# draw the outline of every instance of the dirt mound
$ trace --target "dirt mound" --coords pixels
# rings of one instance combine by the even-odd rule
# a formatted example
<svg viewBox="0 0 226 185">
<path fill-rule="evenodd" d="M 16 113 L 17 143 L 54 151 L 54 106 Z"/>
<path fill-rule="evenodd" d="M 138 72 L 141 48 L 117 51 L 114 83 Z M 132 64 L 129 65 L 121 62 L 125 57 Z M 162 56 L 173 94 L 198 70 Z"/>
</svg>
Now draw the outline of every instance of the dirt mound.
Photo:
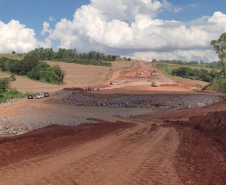
<svg viewBox="0 0 226 185">
<path fill-rule="evenodd" d="M 226 184 L 226 134 L 226 111 L 220 111 L 216 112 L 212 112 L 205 114 L 201 116 L 195 116 L 191 117 L 188 121 L 177 121 L 171 122 L 179 126 L 174 126 L 180 134 L 181 143 L 177 152 L 176 168 L 180 176 L 184 183 L 189 184 L 207 184 L 211 185 L 218 184 Z"/>
<path fill-rule="evenodd" d="M 209 132 L 224 136 L 224 135 L 226 132 L 226 111 L 219 111 L 215 112 L 211 112 L 206 114 L 202 116 L 194 116 L 189 119 L 189 121 L 181 122 L 176 122 L 176 123 L 181 125 L 190 126 L 197 130 Z M 225 137 L 226 139 L 226 136 Z"/>
<path fill-rule="evenodd" d="M 217 135 L 225 136 L 225 140 L 226 138 L 225 134 L 226 132 L 226 111 L 218 111 L 220 112 L 209 113 L 206 115 L 199 117 L 191 117 L 189 121 L 191 123 L 195 126 L 195 129 L 199 130 L 203 130 L 213 132 L 219 134 Z"/>
<path fill-rule="evenodd" d="M 196 130 L 185 127 L 180 127 L 176 128 L 180 135 L 180 143 L 175 160 L 175 166 L 176 170 L 184 184 L 207 185 L 217 185 L 215 184 L 221 185 L 226 184 L 226 158 L 224 157 L 225 153 L 223 149 L 221 144 L 215 140 L 212 136 L 208 135 Z"/>
</svg>

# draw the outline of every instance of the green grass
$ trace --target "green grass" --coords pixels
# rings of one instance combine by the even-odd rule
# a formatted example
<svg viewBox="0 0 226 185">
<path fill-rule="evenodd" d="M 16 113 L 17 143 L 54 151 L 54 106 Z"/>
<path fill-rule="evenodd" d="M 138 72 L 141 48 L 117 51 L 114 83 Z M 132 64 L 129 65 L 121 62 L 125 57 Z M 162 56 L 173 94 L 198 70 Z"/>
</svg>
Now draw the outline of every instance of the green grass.
<svg viewBox="0 0 226 185">
<path fill-rule="evenodd" d="M 0 58 L 5 57 L 11 59 L 16 59 L 20 60 L 23 59 L 26 54 L 22 54 L 20 57 L 18 54 L 0 54 Z"/>
</svg>

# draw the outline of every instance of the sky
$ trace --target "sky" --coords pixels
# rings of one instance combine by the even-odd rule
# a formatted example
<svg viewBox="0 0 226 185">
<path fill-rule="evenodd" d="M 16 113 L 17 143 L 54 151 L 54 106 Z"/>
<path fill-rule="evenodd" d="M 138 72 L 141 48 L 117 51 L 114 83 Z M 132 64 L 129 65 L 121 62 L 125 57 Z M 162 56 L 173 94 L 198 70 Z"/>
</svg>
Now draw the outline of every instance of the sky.
<svg viewBox="0 0 226 185">
<path fill-rule="evenodd" d="M 55 50 L 62 48 L 72 49 L 76 48 L 78 52 L 87 52 L 93 50 L 103 52 L 107 54 L 115 54 L 149 61 L 153 59 L 179 59 L 188 61 L 193 60 L 201 60 L 208 62 L 218 60 L 217 56 L 210 44 L 211 40 L 215 40 L 219 38 L 222 33 L 226 32 L 226 1 L 218 0 L 117 0 L 47 0 L 0 0 L 0 53 L 10 53 L 14 50 L 18 53 L 24 53 L 39 47 L 51 47 Z"/>
</svg>

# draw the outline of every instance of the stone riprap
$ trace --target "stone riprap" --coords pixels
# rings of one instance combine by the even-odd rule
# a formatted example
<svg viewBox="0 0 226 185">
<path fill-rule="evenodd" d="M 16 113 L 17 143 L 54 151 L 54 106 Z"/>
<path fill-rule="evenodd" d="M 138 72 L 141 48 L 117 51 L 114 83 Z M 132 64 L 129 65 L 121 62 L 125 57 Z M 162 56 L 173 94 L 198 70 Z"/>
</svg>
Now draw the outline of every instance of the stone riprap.
<svg viewBox="0 0 226 185">
<path fill-rule="evenodd" d="M 92 121 L 81 118 L 77 118 L 68 116 L 68 117 L 63 116 L 63 117 L 55 115 L 47 115 L 32 114 L 28 115 L 15 115 L 8 117 L 1 117 L 0 120 L 0 137 L 8 136 L 11 135 L 15 135 L 25 133 L 54 124 L 63 125 L 67 125 L 71 126 L 88 123 L 95 123 L 95 121 Z"/>
<path fill-rule="evenodd" d="M 81 93 L 71 93 L 61 98 L 61 101 L 66 103 L 70 105 L 81 106 L 97 106 L 115 108 L 140 108 L 163 109 L 173 109 L 192 108 L 203 107 L 217 103 L 223 100 L 223 99 L 218 96 L 214 95 L 202 95 L 204 94 L 196 95 L 132 95 L 134 96 L 127 95 L 123 95 L 119 97 L 109 97 L 93 96 L 85 95 Z"/>
</svg>

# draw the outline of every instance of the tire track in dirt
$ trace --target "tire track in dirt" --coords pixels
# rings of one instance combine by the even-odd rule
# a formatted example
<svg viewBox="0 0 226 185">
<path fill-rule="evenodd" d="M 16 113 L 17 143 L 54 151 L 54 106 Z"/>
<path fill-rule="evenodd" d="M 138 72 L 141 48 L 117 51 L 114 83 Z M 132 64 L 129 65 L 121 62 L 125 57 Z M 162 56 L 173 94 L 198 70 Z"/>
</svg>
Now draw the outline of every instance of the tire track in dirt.
<svg viewBox="0 0 226 185">
<path fill-rule="evenodd" d="M 178 134 L 176 129 L 158 126 L 153 126 L 149 123 L 138 123 L 138 126 L 122 131 L 118 131 L 111 135 L 103 137 L 97 140 L 86 143 L 81 146 L 68 148 L 61 152 L 56 153 L 40 158 L 38 157 L 29 161 L 23 162 L 20 164 L 9 166 L 1 170 L 0 174 L 0 178 L 4 180 L 0 184 L 25 184 L 63 184 L 92 185 L 119 184 L 126 184 L 130 185 L 137 184 L 182 184 L 173 167 L 173 161 L 175 153 L 180 143 Z"/>
</svg>

